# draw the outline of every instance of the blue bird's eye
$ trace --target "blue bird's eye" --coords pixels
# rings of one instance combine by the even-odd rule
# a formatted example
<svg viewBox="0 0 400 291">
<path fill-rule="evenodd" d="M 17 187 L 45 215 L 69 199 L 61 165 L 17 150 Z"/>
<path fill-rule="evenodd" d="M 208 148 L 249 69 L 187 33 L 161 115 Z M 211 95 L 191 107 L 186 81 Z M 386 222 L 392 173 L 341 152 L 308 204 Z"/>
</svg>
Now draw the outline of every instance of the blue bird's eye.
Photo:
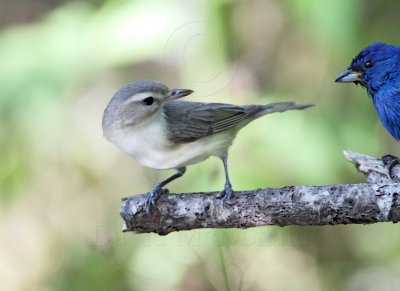
<svg viewBox="0 0 400 291">
<path fill-rule="evenodd" d="M 367 61 L 364 63 L 364 67 L 367 69 L 371 68 L 373 65 L 371 61 Z"/>
<path fill-rule="evenodd" d="M 153 104 L 154 100 L 154 98 L 152 97 L 148 97 L 144 99 L 143 100 L 143 104 L 147 106 L 149 106 Z"/>
</svg>

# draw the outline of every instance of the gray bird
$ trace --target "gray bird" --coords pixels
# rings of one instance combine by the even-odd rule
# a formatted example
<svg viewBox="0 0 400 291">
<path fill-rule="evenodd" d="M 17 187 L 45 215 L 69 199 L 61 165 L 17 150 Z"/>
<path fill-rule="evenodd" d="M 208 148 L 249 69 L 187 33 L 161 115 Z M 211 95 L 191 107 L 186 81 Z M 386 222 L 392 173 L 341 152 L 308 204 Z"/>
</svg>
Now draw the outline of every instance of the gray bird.
<svg viewBox="0 0 400 291">
<path fill-rule="evenodd" d="M 178 99 L 194 92 L 188 89 L 170 89 L 162 83 L 151 80 L 141 80 L 124 86 L 112 97 L 103 114 L 102 125 L 105 138 L 114 144 L 120 149 L 144 166 L 157 169 L 176 169 L 177 173 L 155 185 L 148 195 L 145 205 L 147 212 L 162 193 L 165 185 L 184 174 L 188 165 L 199 163 L 211 156 L 216 156 L 222 160 L 224 167 L 226 179 L 225 185 L 219 196 L 227 201 L 232 197 L 233 192 L 227 168 L 227 153 L 238 131 L 250 122 L 263 115 L 275 112 L 283 112 L 287 110 L 304 109 L 314 105 L 308 104 L 296 104 L 292 102 L 282 102 L 265 105 L 252 105 L 240 106 L 228 104 L 178 101 Z"/>
</svg>

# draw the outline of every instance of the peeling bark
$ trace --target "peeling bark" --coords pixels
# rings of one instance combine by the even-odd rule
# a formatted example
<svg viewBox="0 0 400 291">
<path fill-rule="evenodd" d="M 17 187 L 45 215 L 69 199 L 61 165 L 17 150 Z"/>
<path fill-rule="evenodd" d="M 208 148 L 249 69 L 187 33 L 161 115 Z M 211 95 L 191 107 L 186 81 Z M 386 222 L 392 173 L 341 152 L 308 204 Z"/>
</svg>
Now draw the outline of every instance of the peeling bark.
<svg viewBox="0 0 400 291">
<path fill-rule="evenodd" d="M 400 183 L 397 183 L 400 172 L 400 166 L 392 164 L 397 158 L 388 156 L 381 159 L 366 156 L 348 151 L 343 152 L 347 159 L 355 164 L 356 168 L 367 176 L 367 183 L 359 184 L 347 184 L 312 186 L 292 186 L 281 188 L 268 188 L 249 191 L 236 191 L 232 200 L 229 205 L 216 197 L 219 192 L 207 193 L 167 194 L 161 196 L 154 207 L 147 214 L 144 208 L 146 194 L 124 198 L 120 213 L 125 222 L 124 231 L 133 231 L 139 233 L 155 232 L 161 235 L 165 235 L 171 232 L 201 228 L 246 228 L 267 225 L 325 225 L 348 224 L 367 224 L 379 222 L 398 222 L 400 218 L 400 203 L 399 199 Z M 388 174 L 390 167 L 392 175 Z"/>
</svg>

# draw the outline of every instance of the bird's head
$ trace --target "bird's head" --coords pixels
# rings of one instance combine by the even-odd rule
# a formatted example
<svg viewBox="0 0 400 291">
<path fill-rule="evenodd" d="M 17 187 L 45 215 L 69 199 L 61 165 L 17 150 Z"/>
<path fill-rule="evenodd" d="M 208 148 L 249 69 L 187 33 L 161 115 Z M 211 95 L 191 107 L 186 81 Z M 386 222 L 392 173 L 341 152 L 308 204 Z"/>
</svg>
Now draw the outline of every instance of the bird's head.
<svg viewBox="0 0 400 291">
<path fill-rule="evenodd" d="M 393 74 L 400 72 L 399 64 L 400 58 L 400 51 L 398 47 L 379 42 L 374 42 L 360 52 L 352 61 L 349 67 L 340 73 L 334 82 L 353 82 L 367 88 L 370 93 L 374 93 L 393 79 Z"/>
<path fill-rule="evenodd" d="M 105 110 L 103 116 L 103 131 L 107 128 L 115 126 L 121 128 L 138 124 L 153 116 L 161 109 L 163 105 L 170 101 L 186 96 L 192 93 L 194 91 L 187 89 L 171 89 L 159 82 L 151 80 L 142 80 L 133 83 L 127 84 L 115 93 Z"/>
</svg>

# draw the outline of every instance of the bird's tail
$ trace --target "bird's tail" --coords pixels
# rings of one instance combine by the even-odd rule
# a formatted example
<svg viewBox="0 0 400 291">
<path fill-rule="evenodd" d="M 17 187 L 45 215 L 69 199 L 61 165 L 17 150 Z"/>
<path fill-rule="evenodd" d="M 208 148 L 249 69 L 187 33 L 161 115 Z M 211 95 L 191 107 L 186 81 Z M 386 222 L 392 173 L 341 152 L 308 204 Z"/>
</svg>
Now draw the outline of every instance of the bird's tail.
<svg viewBox="0 0 400 291">
<path fill-rule="evenodd" d="M 314 106 L 314 104 L 299 104 L 292 102 L 275 102 L 277 103 L 273 103 L 265 105 L 251 105 L 245 106 L 246 110 L 247 112 L 248 110 L 249 115 L 253 115 L 254 117 L 255 118 L 268 114 L 276 112 L 284 112 L 288 110 L 300 110 L 308 108 Z"/>
</svg>

